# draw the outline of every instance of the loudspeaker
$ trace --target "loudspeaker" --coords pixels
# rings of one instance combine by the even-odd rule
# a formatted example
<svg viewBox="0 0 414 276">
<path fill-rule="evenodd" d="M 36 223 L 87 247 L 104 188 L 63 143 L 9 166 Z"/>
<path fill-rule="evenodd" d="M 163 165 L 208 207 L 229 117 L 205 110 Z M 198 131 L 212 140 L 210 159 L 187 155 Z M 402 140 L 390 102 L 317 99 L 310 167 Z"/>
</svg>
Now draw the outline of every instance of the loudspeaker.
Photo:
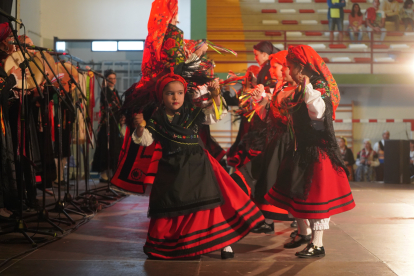
<svg viewBox="0 0 414 276">
<path fill-rule="evenodd" d="M 403 184 L 410 184 L 409 165 L 410 155 L 409 157 L 410 149 L 409 140 L 386 140 L 384 147 L 384 183 Z"/>
</svg>

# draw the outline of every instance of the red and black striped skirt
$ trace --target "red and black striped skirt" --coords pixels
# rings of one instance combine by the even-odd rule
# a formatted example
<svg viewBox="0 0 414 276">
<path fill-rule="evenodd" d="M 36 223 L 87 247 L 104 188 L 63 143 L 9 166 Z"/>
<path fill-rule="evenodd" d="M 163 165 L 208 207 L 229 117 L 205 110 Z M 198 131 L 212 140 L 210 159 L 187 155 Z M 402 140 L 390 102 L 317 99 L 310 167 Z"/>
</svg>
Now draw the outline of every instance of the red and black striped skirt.
<svg viewBox="0 0 414 276">
<path fill-rule="evenodd" d="M 144 251 L 148 256 L 165 259 L 173 259 L 189 257 L 203 254 L 221 249 L 238 241 L 248 234 L 250 230 L 260 225 L 264 219 L 260 211 L 256 206 L 212 156 L 205 151 L 209 158 L 225 201 L 224 205 L 208 210 L 200 211 L 186 215 L 170 218 L 151 218 L 146 244 L 144 246 Z"/>
<path fill-rule="evenodd" d="M 346 174 L 343 170 L 339 172 L 333 168 L 331 161 L 328 157 L 321 155 L 318 162 L 314 163 L 312 182 L 308 198 L 304 200 L 290 197 L 278 189 L 278 181 L 273 187 L 265 196 L 265 199 L 273 205 L 288 211 L 296 218 L 311 219 L 319 219 L 328 218 L 333 215 L 354 209 L 355 204 Z"/>
</svg>

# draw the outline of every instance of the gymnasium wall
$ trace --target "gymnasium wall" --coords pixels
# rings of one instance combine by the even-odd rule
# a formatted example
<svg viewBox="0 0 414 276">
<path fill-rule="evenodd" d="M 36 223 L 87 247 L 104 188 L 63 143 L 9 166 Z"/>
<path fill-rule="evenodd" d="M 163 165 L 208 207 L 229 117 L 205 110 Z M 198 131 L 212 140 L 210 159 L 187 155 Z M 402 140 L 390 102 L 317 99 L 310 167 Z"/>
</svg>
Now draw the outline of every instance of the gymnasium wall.
<svg viewBox="0 0 414 276">
<path fill-rule="evenodd" d="M 36 40 L 35 44 L 53 48 L 53 38 L 58 37 L 61 39 L 145 39 L 147 35 L 147 24 L 151 7 L 152 0 L 119 0 L 117 1 L 109 0 L 21 0 L 21 18 L 29 30 L 39 35 L 28 32 L 29 36 Z M 190 38 L 191 34 L 191 0 L 179 0 L 179 18 L 180 22 L 179 26 L 184 32 L 186 38 Z"/>
</svg>

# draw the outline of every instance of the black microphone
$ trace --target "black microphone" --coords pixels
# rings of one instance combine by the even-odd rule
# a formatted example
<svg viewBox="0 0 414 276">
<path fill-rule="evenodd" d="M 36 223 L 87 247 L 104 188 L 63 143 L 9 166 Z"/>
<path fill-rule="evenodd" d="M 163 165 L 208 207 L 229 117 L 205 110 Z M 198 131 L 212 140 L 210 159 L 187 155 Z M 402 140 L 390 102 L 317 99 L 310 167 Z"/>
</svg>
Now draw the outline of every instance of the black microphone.
<svg viewBox="0 0 414 276">
<path fill-rule="evenodd" d="M 24 47 L 29 48 L 34 50 L 47 51 L 53 51 L 53 50 L 48 48 L 32 45 L 31 45 L 24 43 L 20 43 L 21 46 Z M 9 41 L 8 44 L 15 45 L 19 45 L 19 43 L 16 41 Z"/>
<path fill-rule="evenodd" d="M 21 20 L 19 20 L 7 13 L 0 8 L 0 15 L 4 16 L 5 17 L 10 21 L 13 21 L 21 25 L 24 25 Z"/>
</svg>

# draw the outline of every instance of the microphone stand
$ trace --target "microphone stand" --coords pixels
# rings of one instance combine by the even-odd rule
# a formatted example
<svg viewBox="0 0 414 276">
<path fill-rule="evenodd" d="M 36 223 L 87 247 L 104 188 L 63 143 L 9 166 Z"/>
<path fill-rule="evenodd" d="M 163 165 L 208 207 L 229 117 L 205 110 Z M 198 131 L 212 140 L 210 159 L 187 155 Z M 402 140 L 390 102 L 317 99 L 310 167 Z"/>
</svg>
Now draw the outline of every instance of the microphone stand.
<svg viewBox="0 0 414 276">
<path fill-rule="evenodd" d="M 61 169 L 62 141 L 62 133 L 61 124 L 62 126 L 61 117 L 61 100 L 69 108 L 72 113 L 74 113 L 74 107 L 72 103 L 69 99 L 68 93 L 65 89 L 61 82 L 43 53 L 44 49 L 38 49 L 43 59 L 49 67 L 52 73 L 57 81 L 59 86 L 66 95 L 65 100 L 61 96 L 58 89 L 55 88 L 50 80 L 45 73 L 44 76 L 49 86 L 54 88 L 56 93 L 59 98 L 58 103 L 58 112 L 57 116 L 58 120 L 58 128 L 59 138 L 57 142 L 58 148 L 58 200 L 55 204 L 55 207 L 52 211 L 62 212 L 72 223 L 66 223 L 69 225 L 75 223 L 73 219 L 69 215 L 66 211 L 68 211 L 82 216 L 86 216 L 73 200 L 69 192 L 69 180 L 67 183 L 67 192 L 64 197 L 63 201 L 61 201 L 61 185 L 60 180 L 61 172 L 60 167 Z M 71 204 L 76 210 L 68 209 L 70 208 L 65 209 L 65 203 Z M 66 102 L 69 100 L 70 105 Z M 55 221 L 57 219 L 51 219 Z"/>
<path fill-rule="evenodd" d="M 2 235 L 12 233 L 21 233 L 32 246 L 33 247 L 37 247 L 37 244 L 33 240 L 27 233 L 41 234 L 46 235 L 55 236 L 56 233 L 27 229 L 26 223 L 23 219 L 23 206 L 25 185 L 24 184 L 25 179 L 24 176 L 24 167 L 27 165 L 23 163 L 31 163 L 29 159 L 27 162 L 23 161 L 24 155 L 24 148 L 26 145 L 24 144 L 25 138 L 26 121 L 25 102 L 25 90 L 26 68 L 28 68 L 30 72 L 38 90 L 42 100 L 44 97 L 34 77 L 33 71 L 31 69 L 24 50 L 20 44 L 18 38 L 16 29 L 15 31 L 10 21 L 9 25 L 12 31 L 14 38 L 18 42 L 18 46 L 21 51 L 24 60 L 19 66 L 22 71 L 22 91 L 21 98 L 20 121 L 20 127 L 21 133 L 20 140 L 19 155 L 17 155 L 16 165 L 18 165 L 21 171 L 18 173 L 16 178 L 18 186 L 20 187 L 19 196 L 20 203 L 19 206 L 20 207 L 17 216 L 16 222 L 13 230 L 0 233 Z"/>
<path fill-rule="evenodd" d="M 78 83 L 74 78 L 73 76 L 65 66 L 63 66 L 64 70 L 67 72 L 71 79 L 71 81 L 77 88 L 79 90 L 82 97 L 86 102 L 86 97 Z M 113 197 L 102 195 L 97 194 L 90 191 L 86 190 L 79 198 L 88 199 L 85 197 L 83 197 L 87 194 L 96 195 L 109 200 L 114 199 Z M 85 179 L 85 189 L 87 189 L 88 185 L 89 179 Z M 92 126 L 90 122 L 89 120 L 89 122 L 85 122 L 85 125 L 89 127 L 90 126 Z M 102 201 L 99 201 L 102 203 L 106 205 L 110 205 L 110 203 Z M 87 116 L 87 118 L 90 118 L 87 110 L 85 110 L 85 112 Z M 64 61 L 58 58 L 59 62 L 64 63 Z M 78 150 L 77 155 L 77 159 L 78 159 L 80 155 Z M 79 146 L 79 141 L 77 144 L 77 150 Z M 91 141 L 93 139 L 88 135 Z M 77 185 L 78 187 L 78 180 L 76 180 Z M 75 97 L 77 97 L 77 93 L 75 93 Z M 78 107 L 79 102 L 77 101 L 77 106 Z M 79 132 L 77 126 L 77 133 Z M 75 112 L 76 116 L 77 118 L 77 112 L 76 114 Z M 86 172 L 85 174 L 85 178 L 86 178 Z M 88 133 L 89 135 L 89 131 L 88 129 Z M 89 178 L 89 173 L 88 176 Z M 78 179 L 78 174 L 77 177 Z"/>
<path fill-rule="evenodd" d="M 62 130 L 61 111 L 61 107 L 60 100 L 58 100 L 58 112 L 57 116 L 58 122 L 58 134 L 59 132 L 58 147 L 58 200 L 55 205 L 55 208 L 51 211 L 61 212 L 67 217 L 72 224 L 76 223 L 69 215 L 66 211 L 85 217 L 86 215 L 76 204 L 73 199 L 70 193 L 69 184 L 69 173 L 68 176 L 67 187 L 63 200 L 61 200 L 61 179 L 60 181 L 61 172 L 62 144 Z M 71 112 L 76 115 L 76 108 L 70 100 L 69 94 L 64 87 L 56 74 L 46 58 L 45 59 L 44 53 L 40 51 L 42 57 L 46 62 L 55 78 L 58 82 L 59 86 L 64 92 L 66 96 L 66 100 L 71 103 L 69 106 L 65 100 L 64 102 L 68 107 L 70 106 Z M 76 210 L 66 208 L 68 204 L 72 205 Z M 58 90 L 56 94 L 60 96 L 58 97 L 63 100 Z M 68 160 L 68 169 L 70 160 Z M 63 66 L 65 69 L 67 67 Z"/>
</svg>

